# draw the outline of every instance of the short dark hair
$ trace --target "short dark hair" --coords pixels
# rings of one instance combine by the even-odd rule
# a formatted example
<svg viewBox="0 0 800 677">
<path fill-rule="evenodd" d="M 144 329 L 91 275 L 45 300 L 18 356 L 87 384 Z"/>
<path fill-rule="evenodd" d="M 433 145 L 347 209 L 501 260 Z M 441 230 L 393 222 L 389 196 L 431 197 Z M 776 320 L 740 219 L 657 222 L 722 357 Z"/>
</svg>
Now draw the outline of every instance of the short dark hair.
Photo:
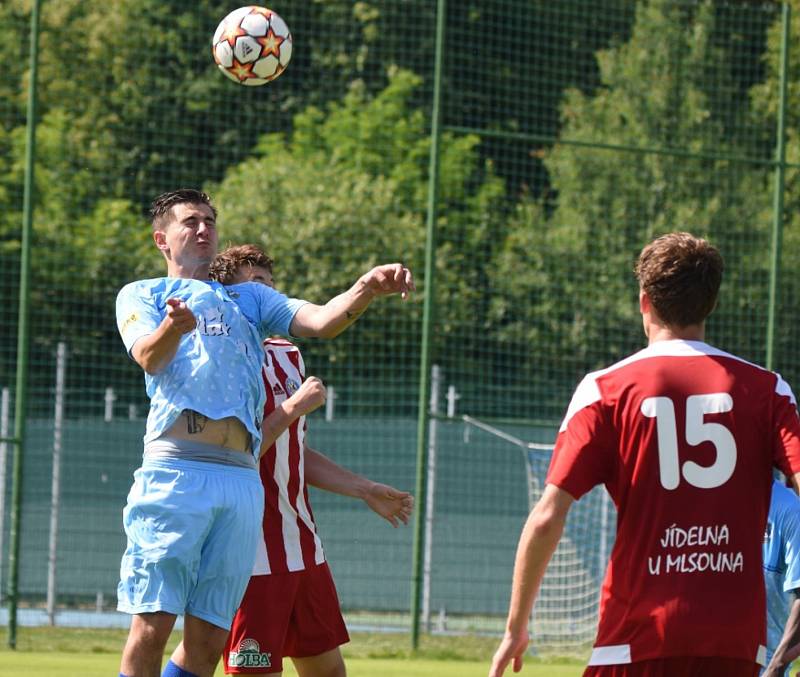
<svg viewBox="0 0 800 677">
<path fill-rule="evenodd" d="M 681 328 L 702 323 L 715 308 L 721 283 L 724 266 L 723 260 L 718 250 L 704 239 L 696 237 L 686 232 L 676 232 L 663 235 L 644 247 L 636 264 L 635 271 L 641 288 L 647 295 L 659 319 L 668 325 Z"/>
<path fill-rule="evenodd" d="M 261 248 L 253 244 L 246 244 L 238 246 L 232 246 L 217 254 L 212 263 L 209 270 L 210 278 L 224 284 L 230 284 L 240 270 L 244 266 L 264 268 L 272 274 L 273 261 Z"/>
<path fill-rule="evenodd" d="M 217 213 L 216 209 L 213 205 L 209 196 L 205 193 L 196 189 L 186 188 L 160 194 L 152 203 L 150 211 L 152 222 L 152 226 L 154 230 L 163 230 L 167 224 L 169 215 L 173 207 L 179 204 L 190 204 L 194 205 L 203 204 L 207 205 L 211 210 L 216 219 Z"/>
</svg>

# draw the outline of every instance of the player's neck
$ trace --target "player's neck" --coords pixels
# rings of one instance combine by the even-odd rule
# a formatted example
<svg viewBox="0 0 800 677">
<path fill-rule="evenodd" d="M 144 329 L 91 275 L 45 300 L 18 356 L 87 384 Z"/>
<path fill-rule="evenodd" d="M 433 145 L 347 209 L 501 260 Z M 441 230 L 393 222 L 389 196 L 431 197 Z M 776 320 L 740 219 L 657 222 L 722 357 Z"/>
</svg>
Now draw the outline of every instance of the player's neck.
<svg viewBox="0 0 800 677">
<path fill-rule="evenodd" d="M 179 264 L 173 261 L 168 261 L 167 272 L 167 276 L 173 278 L 205 280 L 209 280 L 209 264 L 205 264 L 190 266 Z"/>
<path fill-rule="evenodd" d="M 686 327 L 676 327 L 655 323 L 651 323 L 648 328 L 647 335 L 649 345 L 659 341 L 672 340 L 699 341 L 704 341 L 705 337 L 705 328 L 704 324 L 694 325 L 690 325 Z"/>
</svg>

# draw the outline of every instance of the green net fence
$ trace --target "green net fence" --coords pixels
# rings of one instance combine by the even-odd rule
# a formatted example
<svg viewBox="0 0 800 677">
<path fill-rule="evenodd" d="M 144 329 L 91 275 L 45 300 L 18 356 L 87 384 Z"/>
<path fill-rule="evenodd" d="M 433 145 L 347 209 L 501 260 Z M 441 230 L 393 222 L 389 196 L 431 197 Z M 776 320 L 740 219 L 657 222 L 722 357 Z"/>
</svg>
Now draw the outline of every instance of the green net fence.
<svg viewBox="0 0 800 677">
<path fill-rule="evenodd" d="M 277 2 L 272 6 L 293 30 L 293 58 L 283 76 L 262 87 L 242 87 L 222 76 L 211 57 L 211 35 L 233 5 L 205 0 L 43 0 L 39 32 L 34 203 L 30 287 L 30 350 L 21 521 L 19 601 L 36 607 L 52 595 L 55 605 L 113 608 L 119 559 L 124 547 L 121 512 L 141 448 L 147 405 L 141 371 L 127 357 L 115 327 L 114 298 L 125 282 L 163 274 L 163 261 L 150 240 L 146 211 L 156 194 L 182 186 L 203 187 L 219 207 L 220 244 L 256 242 L 274 257 L 276 286 L 287 294 L 324 302 L 375 263 L 401 260 L 415 271 L 419 292 L 406 304 L 395 298 L 378 301 L 357 324 L 333 342 L 302 341 L 307 369 L 333 387 L 335 397 L 308 421 L 311 444 L 347 468 L 405 489 L 414 489 L 418 440 L 420 364 L 424 340 L 439 374 L 438 413 L 429 439 L 436 459 L 432 501 L 416 504 L 429 514 L 424 609 L 428 627 L 501 630 L 516 542 L 529 507 L 529 464 L 518 447 L 495 435 L 471 431 L 459 416 L 467 414 L 527 441 L 550 444 L 577 381 L 586 371 L 607 365 L 643 346 L 632 267 L 639 250 L 654 235 L 679 228 L 710 237 L 727 261 L 721 301 L 709 324 L 709 339 L 719 347 L 773 368 L 800 388 L 799 329 L 794 310 L 800 261 L 799 152 L 800 58 L 784 49 L 800 32 L 800 16 L 779 3 L 643 0 L 488 0 L 445 3 L 443 73 L 434 80 L 437 2 L 414 0 Z M 0 230 L 0 383 L 5 437 L 14 427 L 26 119 L 29 97 L 31 0 L 0 3 Z M 394 531 L 352 499 L 316 492 L 310 496 L 344 607 L 352 618 L 408 627 L 413 570 L 412 528 Z M 12 444 L 3 444 L 1 457 L 2 595 L 7 588 Z M 437 202 L 429 206 L 432 104 L 436 90 L 441 98 Z M 598 577 L 597 529 L 577 539 L 590 576 Z M 424 277 L 426 221 L 435 209 L 434 281 Z M 432 325 L 424 327 L 423 305 L 429 289 L 434 288 Z M 54 447 L 60 457 L 58 482 L 53 483 Z"/>
</svg>

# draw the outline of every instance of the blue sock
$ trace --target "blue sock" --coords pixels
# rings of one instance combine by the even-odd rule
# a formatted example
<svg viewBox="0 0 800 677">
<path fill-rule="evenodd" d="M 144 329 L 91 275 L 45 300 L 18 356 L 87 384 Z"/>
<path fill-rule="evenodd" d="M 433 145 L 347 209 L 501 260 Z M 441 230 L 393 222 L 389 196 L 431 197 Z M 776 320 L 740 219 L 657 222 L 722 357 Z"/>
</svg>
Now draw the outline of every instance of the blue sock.
<svg viewBox="0 0 800 677">
<path fill-rule="evenodd" d="M 181 668 L 176 665 L 170 660 L 169 660 L 162 673 L 161 677 L 198 677 L 197 675 Z"/>
</svg>

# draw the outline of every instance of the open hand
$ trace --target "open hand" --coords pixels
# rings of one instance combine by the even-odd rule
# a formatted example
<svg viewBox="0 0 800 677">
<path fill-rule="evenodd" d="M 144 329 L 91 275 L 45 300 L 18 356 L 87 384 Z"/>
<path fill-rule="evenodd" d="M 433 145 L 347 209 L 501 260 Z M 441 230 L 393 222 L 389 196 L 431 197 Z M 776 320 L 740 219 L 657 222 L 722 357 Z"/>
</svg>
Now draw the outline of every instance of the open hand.
<svg viewBox="0 0 800 677">
<path fill-rule="evenodd" d="M 413 509 L 414 499 L 410 493 L 398 490 L 385 484 L 373 483 L 363 500 L 373 511 L 391 523 L 394 528 L 401 522 L 406 525 Z"/>
<path fill-rule="evenodd" d="M 523 655 L 529 643 L 529 637 L 527 631 L 523 632 L 518 635 L 512 635 L 507 631 L 502 640 L 500 645 L 494 655 L 491 667 L 489 673 L 489 677 L 502 677 L 508 664 L 513 662 L 513 672 L 521 672 L 523 661 Z"/>
</svg>

